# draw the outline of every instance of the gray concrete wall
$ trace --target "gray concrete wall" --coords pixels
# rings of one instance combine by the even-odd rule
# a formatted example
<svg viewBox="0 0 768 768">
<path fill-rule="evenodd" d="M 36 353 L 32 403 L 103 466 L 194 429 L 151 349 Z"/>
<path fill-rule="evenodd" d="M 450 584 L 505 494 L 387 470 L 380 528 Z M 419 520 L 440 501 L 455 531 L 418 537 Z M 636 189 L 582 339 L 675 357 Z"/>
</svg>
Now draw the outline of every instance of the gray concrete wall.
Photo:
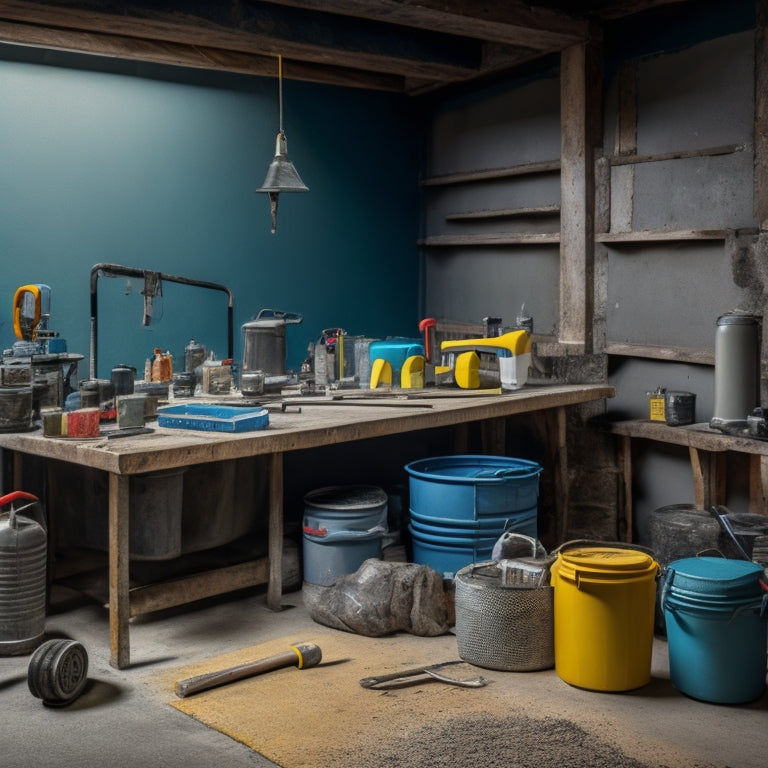
<svg viewBox="0 0 768 768">
<path fill-rule="evenodd" d="M 734 144 L 737 151 L 613 166 L 610 171 L 610 233 L 644 230 L 754 230 L 757 226 L 754 209 L 755 31 L 749 30 L 719 36 L 714 24 L 708 39 L 624 60 L 635 70 L 636 156 L 699 151 Z M 760 272 L 758 247 L 728 233 L 723 239 L 597 244 L 596 249 L 596 353 L 607 342 L 696 350 L 713 356 L 717 317 L 735 309 L 756 311 L 764 289 L 751 276 Z M 560 153 L 559 84 L 546 72 L 541 77 L 446 103 L 434 114 L 426 176 L 552 160 Z M 557 334 L 560 254 L 558 246 L 463 246 L 425 249 L 425 315 L 476 322 L 488 313 L 511 319 L 524 301 L 538 333 Z M 425 189 L 424 236 L 558 231 L 558 218 L 539 217 L 455 222 L 445 220 L 450 212 L 557 204 L 560 196 L 558 172 Z M 607 405 L 611 414 L 623 418 L 648 418 L 647 392 L 659 386 L 697 393 L 696 421 L 709 421 L 713 407 L 714 365 L 664 361 L 640 354 L 608 357 L 608 380 L 617 387 L 617 397 Z M 636 539 L 647 539 L 647 513 L 663 505 L 693 502 L 693 487 L 687 450 L 643 441 L 637 445 L 634 497 Z M 617 151 L 620 62 L 614 62 L 604 82 L 604 131 L 601 153 L 608 157 Z M 745 461 L 729 460 L 728 505 L 735 511 L 747 511 Z"/>
</svg>

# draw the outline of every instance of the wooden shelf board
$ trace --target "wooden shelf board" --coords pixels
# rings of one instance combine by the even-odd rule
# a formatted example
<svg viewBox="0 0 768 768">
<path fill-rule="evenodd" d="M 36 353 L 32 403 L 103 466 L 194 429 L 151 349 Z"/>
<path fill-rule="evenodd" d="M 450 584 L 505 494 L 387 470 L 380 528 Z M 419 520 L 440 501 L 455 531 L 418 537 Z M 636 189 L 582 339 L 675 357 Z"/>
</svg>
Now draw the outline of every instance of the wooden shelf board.
<svg viewBox="0 0 768 768">
<path fill-rule="evenodd" d="M 596 242 L 609 243 L 633 243 L 656 242 L 691 241 L 706 240 L 725 240 L 726 232 L 722 229 L 706 230 L 641 230 L 622 232 L 596 233 L 595 238 Z"/>
<path fill-rule="evenodd" d="M 476 235 L 438 235 L 424 238 L 418 241 L 418 245 L 426 247 L 467 246 L 496 246 L 557 245 L 560 241 L 559 233 L 518 234 L 512 233 L 497 233 L 499 234 Z"/>
<path fill-rule="evenodd" d="M 609 162 L 612 166 L 665 161 L 677 159 L 684 159 L 698 157 L 706 157 L 719 156 L 739 152 L 744 150 L 744 145 L 738 144 L 732 144 L 693 150 L 684 150 L 662 153 L 642 155 L 631 153 L 616 155 L 607 158 Z"/>
<path fill-rule="evenodd" d="M 681 363 L 705 365 L 714 365 L 714 351 L 707 349 L 698 349 L 679 347 L 669 347 L 657 345 L 646 345 L 626 342 L 606 341 L 605 352 L 610 355 L 645 358 Z"/>
<path fill-rule="evenodd" d="M 546 173 L 560 170 L 560 160 L 552 161 L 536 162 L 500 168 L 495 168 L 453 173 L 429 178 L 422 180 L 422 186 L 439 186 L 475 182 L 493 179 L 513 177 L 524 175 Z"/>
<path fill-rule="evenodd" d="M 557 215 L 560 211 L 560 205 L 547 205 L 549 206 L 527 207 L 508 209 L 495 209 L 461 212 L 447 214 L 445 218 L 448 221 L 456 221 L 486 219 L 511 218 L 530 216 L 540 216 Z"/>
</svg>

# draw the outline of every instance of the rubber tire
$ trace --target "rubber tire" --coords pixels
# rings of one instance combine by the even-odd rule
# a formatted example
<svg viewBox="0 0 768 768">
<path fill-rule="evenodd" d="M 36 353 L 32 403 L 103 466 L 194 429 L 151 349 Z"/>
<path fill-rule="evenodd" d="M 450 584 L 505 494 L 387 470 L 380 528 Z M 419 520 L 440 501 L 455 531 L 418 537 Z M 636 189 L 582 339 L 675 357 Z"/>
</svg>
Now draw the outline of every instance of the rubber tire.
<svg viewBox="0 0 768 768">
<path fill-rule="evenodd" d="M 53 639 L 44 642 L 37 648 L 30 659 L 28 670 L 28 686 L 32 695 L 43 700 L 44 704 L 52 706 L 63 706 L 72 702 L 81 694 L 87 681 L 88 657 L 85 647 L 79 642 L 71 639 Z"/>
</svg>

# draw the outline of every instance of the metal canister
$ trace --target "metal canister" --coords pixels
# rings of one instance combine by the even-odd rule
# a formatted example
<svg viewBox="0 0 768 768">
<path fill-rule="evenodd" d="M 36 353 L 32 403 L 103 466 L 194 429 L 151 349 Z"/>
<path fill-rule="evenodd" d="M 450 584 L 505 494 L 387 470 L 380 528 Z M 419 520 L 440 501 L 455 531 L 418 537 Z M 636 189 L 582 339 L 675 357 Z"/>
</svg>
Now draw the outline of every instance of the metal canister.
<svg viewBox="0 0 768 768">
<path fill-rule="evenodd" d="M 26 653 L 38 645 L 43 638 L 45 626 L 46 606 L 47 533 L 44 519 L 37 496 L 21 491 L 16 491 L 0 497 L 0 655 L 16 655 Z"/>
<path fill-rule="evenodd" d="M 136 368 L 125 364 L 121 364 L 112 368 L 111 372 L 110 379 L 114 388 L 114 394 L 118 396 L 123 395 L 133 394 L 136 374 Z"/>
<path fill-rule="evenodd" d="M 205 346 L 191 339 L 184 349 L 184 359 L 185 363 L 184 368 L 185 371 L 194 373 L 198 367 L 202 365 L 206 360 L 207 354 Z"/>
<path fill-rule="evenodd" d="M 759 403 L 758 387 L 759 365 L 758 333 L 759 327 L 759 317 L 735 312 L 726 314 L 718 318 L 715 339 L 715 361 L 714 410 L 710 426 L 716 428 L 739 426 L 747 427 L 747 417 Z"/>
</svg>

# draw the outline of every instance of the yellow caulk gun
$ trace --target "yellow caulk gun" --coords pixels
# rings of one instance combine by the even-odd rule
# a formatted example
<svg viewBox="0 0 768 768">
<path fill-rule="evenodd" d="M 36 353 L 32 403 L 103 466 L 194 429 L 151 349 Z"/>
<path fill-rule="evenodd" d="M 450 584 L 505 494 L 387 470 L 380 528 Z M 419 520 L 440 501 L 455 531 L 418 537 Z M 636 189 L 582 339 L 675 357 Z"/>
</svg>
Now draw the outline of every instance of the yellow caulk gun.
<svg viewBox="0 0 768 768">
<path fill-rule="evenodd" d="M 467 389 L 478 389 L 481 384 L 479 353 L 497 353 L 502 390 L 517 390 L 527 383 L 528 371 L 531 360 L 531 334 L 525 329 L 510 331 L 501 335 L 485 338 L 449 340 L 441 342 L 441 351 L 452 356 L 454 360 L 454 380 L 459 387 Z"/>
</svg>

